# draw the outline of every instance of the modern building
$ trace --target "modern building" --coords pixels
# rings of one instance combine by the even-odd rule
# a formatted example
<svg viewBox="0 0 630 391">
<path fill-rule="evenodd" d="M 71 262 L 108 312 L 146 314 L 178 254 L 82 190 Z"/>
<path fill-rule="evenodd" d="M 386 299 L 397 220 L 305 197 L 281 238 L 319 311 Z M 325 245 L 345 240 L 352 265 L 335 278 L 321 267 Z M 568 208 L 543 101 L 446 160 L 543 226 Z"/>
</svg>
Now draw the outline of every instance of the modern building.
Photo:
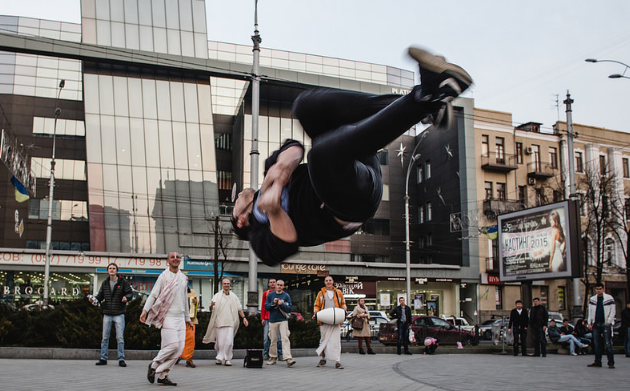
<svg viewBox="0 0 630 391">
<path fill-rule="evenodd" d="M 226 220 L 232 210 L 232 191 L 249 185 L 254 174 L 262 181 L 262 161 L 287 138 L 297 139 L 310 149 L 310 141 L 291 112 L 292 101 L 305 89 L 321 86 L 383 94 L 406 94 L 414 84 L 414 72 L 377 64 L 263 48 L 260 54 L 261 76 L 258 150 L 261 158 L 259 173 L 250 173 L 252 134 L 252 47 L 208 40 L 204 0 L 82 0 L 80 24 L 0 15 L 0 119 L 5 145 L 0 173 L 0 294 L 3 300 L 24 303 L 40 300 L 43 282 L 51 159 L 55 147 L 55 179 L 52 216 L 51 300 L 79 297 L 98 288 L 109 262 L 116 262 L 138 291 L 148 291 L 165 265 L 166 252 L 177 251 L 186 255 L 183 266 L 206 309 L 214 289 L 212 279 L 216 270 L 233 279 L 233 288 L 243 300 L 247 295 L 248 245 L 229 236 Z M 306 249 L 277 267 L 258 266 L 258 287 L 261 292 L 270 276 L 284 278 L 300 312 L 311 313 L 313 293 L 322 286 L 324 275 L 332 275 L 351 303 L 364 296 L 373 308 L 390 309 L 406 291 L 404 198 L 407 169 L 414 171 L 409 189 L 411 208 L 411 294 L 415 312 L 473 316 L 477 313 L 478 253 L 476 242 L 457 238 L 469 230 L 450 227 L 451 216 L 476 208 L 472 99 L 456 99 L 457 122 L 453 129 L 432 129 L 424 140 L 414 128 L 379 153 L 385 184 L 384 199 L 376 216 L 351 238 Z M 16 175 L 29 190 L 30 200 L 18 203 L 11 180 Z M 407 164 L 418 141 L 435 149 L 424 150 L 417 165 Z M 443 169 L 459 186 L 444 186 Z M 16 172 L 17 162 L 31 168 Z M 223 260 L 215 268 L 214 259 Z"/>
</svg>

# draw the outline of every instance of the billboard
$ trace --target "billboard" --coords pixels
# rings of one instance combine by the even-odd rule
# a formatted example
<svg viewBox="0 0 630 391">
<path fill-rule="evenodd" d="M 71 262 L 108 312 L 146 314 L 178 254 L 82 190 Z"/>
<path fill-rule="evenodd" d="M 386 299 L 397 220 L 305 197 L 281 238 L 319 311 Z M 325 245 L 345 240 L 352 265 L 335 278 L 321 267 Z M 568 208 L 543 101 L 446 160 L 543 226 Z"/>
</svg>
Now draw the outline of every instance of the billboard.
<svg viewBox="0 0 630 391">
<path fill-rule="evenodd" d="M 578 206 L 576 201 L 561 202 L 502 215 L 498 216 L 499 264 L 501 282 L 511 281 L 534 280 L 579 277 L 581 274 L 582 256 L 580 234 L 580 218 L 578 212 Z"/>
</svg>

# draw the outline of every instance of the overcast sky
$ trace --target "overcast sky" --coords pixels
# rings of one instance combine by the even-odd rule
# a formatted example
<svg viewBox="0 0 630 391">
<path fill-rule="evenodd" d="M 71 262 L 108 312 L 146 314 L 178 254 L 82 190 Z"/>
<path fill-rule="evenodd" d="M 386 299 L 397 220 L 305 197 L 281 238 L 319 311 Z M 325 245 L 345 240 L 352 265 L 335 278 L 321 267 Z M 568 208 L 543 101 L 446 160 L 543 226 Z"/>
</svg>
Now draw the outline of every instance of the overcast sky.
<svg viewBox="0 0 630 391">
<path fill-rule="evenodd" d="M 549 130 L 556 120 L 567 120 L 563 102 L 569 89 L 573 100 L 573 121 L 577 123 L 630 132 L 630 79 L 609 79 L 607 75 L 625 72 L 625 66 L 613 63 L 585 63 L 586 58 L 610 59 L 630 64 L 630 0 L 536 0 L 525 2 L 498 0 L 387 0 L 258 0 L 258 22 L 263 47 L 383 64 L 415 71 L 415 64 L 405 56 L 408 45 L 421 45 L 464 67 L 474 77 L 475 85 L 465 96 L 475 98 L 475 107 L 513 113 L 514 125 L 532 121 L 543 123 L 543 129 Z M 254 0 L 206 0 L 209 40 L 251 45 L 254 20 Z M 80 0 L 0 0 L 0 14 L 23 16 L 80 23 Z"/>
</svg>

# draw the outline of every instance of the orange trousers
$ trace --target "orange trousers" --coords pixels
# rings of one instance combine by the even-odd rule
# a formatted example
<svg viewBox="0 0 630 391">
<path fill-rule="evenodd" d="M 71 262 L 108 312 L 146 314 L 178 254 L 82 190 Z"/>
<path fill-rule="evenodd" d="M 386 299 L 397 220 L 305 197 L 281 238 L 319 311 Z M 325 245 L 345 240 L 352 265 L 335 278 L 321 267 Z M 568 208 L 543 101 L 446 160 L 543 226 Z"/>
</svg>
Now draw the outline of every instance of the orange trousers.
<svg viewBox="0 0 630 391">
<path fill-rule="evenodd" d="M 186 331 L 185 346 L 183 351 L 180 357 L 185 360 L 190 360 L 193 356 L 195 345 L 195 331 L 196 327 L 194 324 L 192 328 L 187 324 L 186 327 Z"/>
</svg>

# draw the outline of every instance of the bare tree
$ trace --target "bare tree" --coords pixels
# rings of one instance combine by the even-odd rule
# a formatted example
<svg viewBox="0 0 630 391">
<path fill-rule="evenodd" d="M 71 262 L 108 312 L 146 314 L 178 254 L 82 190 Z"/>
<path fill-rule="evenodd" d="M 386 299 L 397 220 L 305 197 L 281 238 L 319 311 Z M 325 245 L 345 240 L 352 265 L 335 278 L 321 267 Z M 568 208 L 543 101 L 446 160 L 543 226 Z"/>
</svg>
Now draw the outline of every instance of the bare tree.
<svg viewBox="0 0 630 391">
<path fill-rule="evenodd" d="M 215 215 L 212 219 L 213 224 L 209 226 L 209 230 L 213 235 L 215 240 L 214 247 L 213 265 L 214 273 L 214 282 L 215 294 L 221 290 L 221 283 L 226 265 L 228 262 L 228 252 L 230 248 L 232 235 L 229 228 L 221 225 L 221 219 L 219 215 Z"/>
<path fill-rule="evenodd" d="M 621 244 L 620 248 L 625 262 L 625 267 L 619 269 L 623 272 L 625 272 L 626 278 L 626 291 L 627 295 L 626 299 L 630 302 L 630 239 L 630 226 L 629 222 L 630 218 L 630 200 L 624 190 L 620 190 L 612 192 L 611 197 L 611 217 L 610 225 L 615 236 Z M 623 179 L 621 179 L 622 183 L 616 186 L 617 189 L 623 189 Z"/>
<path fill-rule="evenodd" d="M 586 204 L 588 219 L 584 230 L 589 238 L 586 251 L 587 257 L 591 257 L 591 263 L 586 258 L 584 266 L 585 270 L 583 281 L 588 292 L 590 284 L 589 275 L 593 276 L 596 284 L 602 282 L 606 266 L 611 266 L 613 260 L 606 257 L 606 236 L 615 235 L 621 243 L 626 243 L 627 229 L 624 216 L 625 212 L 617 190 L 618 179 L 616 173 L 610 172 L 606 166 L 605 171 L 595 166 L 586 167 L 585 175 L 581 178 L 578 188 L 585 192 L 582 204 Z M 621 245 L 627 264 L 628 250 Z M 587 303 L 585 303 L 585 312 Z"/>
</svg>

